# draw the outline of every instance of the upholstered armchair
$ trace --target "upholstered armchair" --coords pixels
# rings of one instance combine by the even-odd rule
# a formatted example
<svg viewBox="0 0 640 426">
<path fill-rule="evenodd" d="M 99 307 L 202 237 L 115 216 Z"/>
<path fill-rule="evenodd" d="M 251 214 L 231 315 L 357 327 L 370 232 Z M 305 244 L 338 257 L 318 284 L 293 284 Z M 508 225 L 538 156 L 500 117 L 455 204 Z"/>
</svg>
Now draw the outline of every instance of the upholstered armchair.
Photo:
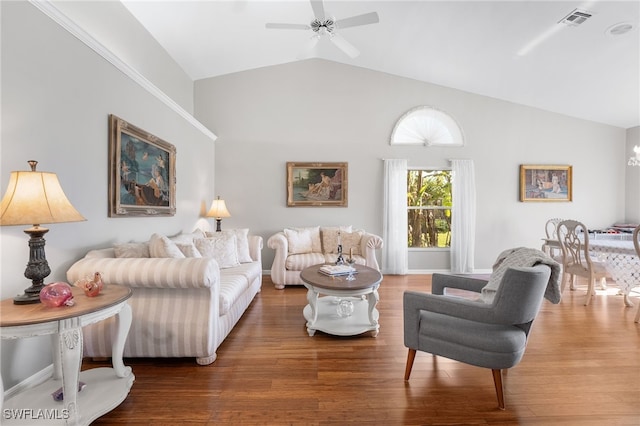
<svg viewBox="0 0 640 426">
<path fill-rule="evenodd" d="M 505 409 L 501 370 L 510 368 L 519 363 L 524 354 L 530 329 L 542 303 L 551 275 L 551 267 L 543 263 L 535 266 L 506 269 L 491 303 L 481 300 L 480 293 L 488 281 L 461 276 L 434 274 L 432 280 L 432 294 L 408 291 L 404 295 L 404 345 L 409 348 L 404 380 L 409 378 L 417 350 L 492 370 L 499 408 Z M 476 298 L 465 298 L 446 294 L 446 288 L 467 290 L 478 294 Z"/>
</svg>

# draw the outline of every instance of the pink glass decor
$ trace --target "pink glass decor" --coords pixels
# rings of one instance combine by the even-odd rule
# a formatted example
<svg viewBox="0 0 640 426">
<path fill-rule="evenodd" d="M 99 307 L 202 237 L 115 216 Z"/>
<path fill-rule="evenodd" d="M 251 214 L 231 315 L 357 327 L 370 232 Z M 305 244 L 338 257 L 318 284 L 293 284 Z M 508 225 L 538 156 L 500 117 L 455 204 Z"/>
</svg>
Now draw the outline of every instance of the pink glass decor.
<svg viewBox="0 0 640 426">
<path fill-rule="evenodd" d="M 74 283 L 75 286 L 82 288 L 86 296 L 90 297 L 94 297 L 98 295 L 101 291 L 103 287 L 103 284 L 100 272 L 95 272 L 93 277 L 89 277 L 78 280 Z"/>
<path fill-rule="evenodd" d="M 49 307 L 72 306 L 74 302 L 71 286 L 64 282 L 55 282 L 46 285 L 40 292 L 40 300 L 45 306 Z"/>
</svg>

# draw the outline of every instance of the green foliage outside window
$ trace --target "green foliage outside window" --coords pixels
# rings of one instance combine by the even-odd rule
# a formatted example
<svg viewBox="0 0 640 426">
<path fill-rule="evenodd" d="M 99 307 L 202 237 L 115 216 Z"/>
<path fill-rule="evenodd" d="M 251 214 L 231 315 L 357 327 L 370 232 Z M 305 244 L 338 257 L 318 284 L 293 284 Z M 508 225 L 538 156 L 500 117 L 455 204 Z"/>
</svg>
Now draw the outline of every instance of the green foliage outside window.
<svg viewBox="0 0 640 426">
<path fill-rule="evenodd" d="M 445 170 L 409 170 L 407 176 L 408 233 L 409 247 L 425 248 L 430 247 L 436 247 L 443 248 L 450 247 L 451 235 L 451 208 L 452 204 L 451 181 L 451 171 Z"/>
</svg>

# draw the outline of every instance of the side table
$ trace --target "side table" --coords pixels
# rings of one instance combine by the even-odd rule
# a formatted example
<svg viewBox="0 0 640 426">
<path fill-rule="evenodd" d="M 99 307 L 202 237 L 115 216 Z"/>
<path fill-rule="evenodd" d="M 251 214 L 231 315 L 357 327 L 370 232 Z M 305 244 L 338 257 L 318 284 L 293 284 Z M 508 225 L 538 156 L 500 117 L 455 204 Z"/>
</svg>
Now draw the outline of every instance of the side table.
<svg viewBox="0 0 640 426">
<path fill-rule="evenodd" d="M 0 422 L 4 425 L 15 424 L 33 425 L 38 424 L 88 425 L 95 419 L 117 407 L 127 396 L 135 378 L 130 367 L 125 366 L 122 359 L 124 345 L 132 320 L 131 308 L 126 300 L 133 294 L 130 288 L 118 285 L 106 285 L 97 297 L 88 298 L 80 288 L 73 287 L 75 305 L 68 307 L 47 307 L 42 304 L 14 305 L 12 299 L 0 301 L 0 338 L 5 339 L 15 339 L 45 335 L 53 335 L 53 376 L 42 383 L 13 395 L 1 404 L 2 417 Z M 112 350 L 112 368 L 105 367 L 91 369 L 80 372 L 83 352 L 82 327 L 108 318 L 117 315 Z M 64 397 L 63 401 L 54 401 L 52 393 L 62 387 Z M 86 384 L 86 388 L 79 392 L 78 387 L 79 380 Z"/>
<path fill-rule="evenodd" d="M 328 276 L 319 272 L 321 265 L 314 265 L 303 270 L 300 276 L 305 286 L 308 290 L 307 295 L 308 304 L 303 311 L 309 336 L 313 336 L 316 330 L 335 335 L 344 336 L 350 336 L 372 331 L 373 337 L 377 337 L 379 330 L 379 313 L 376 307 L 379 300 L 378 289 L 382 280 L 382 274 L 375 269 L 361 265 L 355 265 L 356 271 L 355 280 L 351 281 L 346 280 L 346 276 Z M 354 306 L 354 311 L 351 316 L 344 318 L 338 315 L 336 298 L 351 301 Z M 330 297 L 318 297 L 321 293 Z M 366 301 L 361 298 L 366 296 Z"/>
</svg>

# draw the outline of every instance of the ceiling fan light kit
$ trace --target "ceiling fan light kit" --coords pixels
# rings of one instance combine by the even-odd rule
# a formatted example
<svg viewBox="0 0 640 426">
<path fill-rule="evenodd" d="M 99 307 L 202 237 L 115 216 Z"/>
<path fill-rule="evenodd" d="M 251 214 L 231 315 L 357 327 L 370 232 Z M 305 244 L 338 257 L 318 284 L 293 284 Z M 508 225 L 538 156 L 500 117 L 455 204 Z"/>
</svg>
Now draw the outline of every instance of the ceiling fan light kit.
<svg viewBox="0 0 640 426">
<path fill-rule="evenodd" d="M 331 42 L 352 59 L 360 55 L 360 51 L 335 31 L 339 29 L 372 24 L 380 22 L 377 12 L 371 12 L 346 18 L 341 20 L 337 20 L 332 17 L 327 18 L 325 14 L 323 0 L 309 0 L 314 13 L 314 18 L 309 25 L 303 24 L 275 23 L 268 23 L 265 25 L 267 29 L 287 29 L 312 30 L 314 34 L 305 45 L 302 53 L 297 57 L 308 57 L 310 52 L 322 36 L 328 35 Z"/>
</svg>

